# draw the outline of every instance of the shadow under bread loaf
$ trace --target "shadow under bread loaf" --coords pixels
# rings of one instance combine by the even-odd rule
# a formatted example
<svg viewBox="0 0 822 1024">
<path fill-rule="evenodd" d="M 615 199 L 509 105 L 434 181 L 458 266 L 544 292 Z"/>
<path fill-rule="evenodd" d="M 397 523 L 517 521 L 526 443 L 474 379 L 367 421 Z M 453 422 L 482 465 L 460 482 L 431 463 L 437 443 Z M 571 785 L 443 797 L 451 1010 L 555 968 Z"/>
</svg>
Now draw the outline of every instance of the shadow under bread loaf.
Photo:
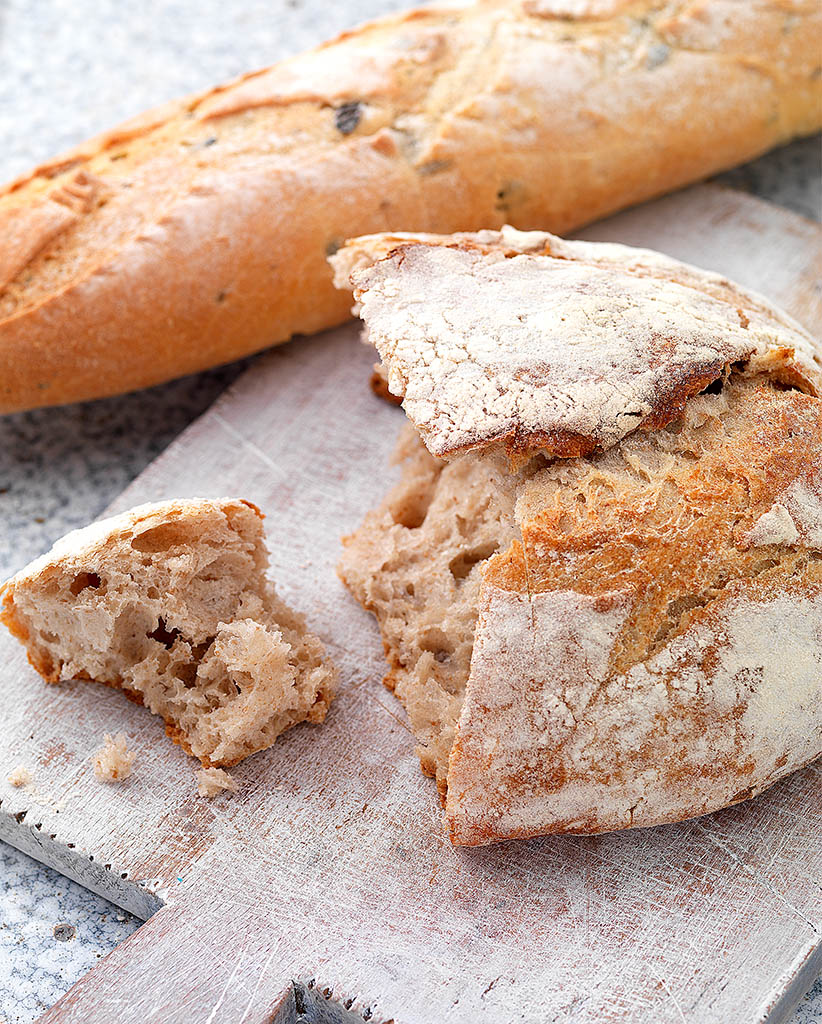
<svg viewBox="0 0 822 1024">
<path fill-rule="evenodd" d="M 748 798 L 822 754 L 822 407 L 817 346 L 802 329 L 759 297 L 679 263 L 679 301 L 698 311 L 698 290 L 751 328 L 748 352 L 721 366 L 696 395 L 686 366 L 706 368 L 704 346 L 714 351 L 733 340 L 725 319 L 703 312 L 690 334 L 679 334 L 647 303 L 646 338 L 631 334 L 630 316 L 617 344 L 600 337 L 600 385 L 583 349 L 576 366 L 556 361 L 556 353 L 574 348 L 573 320 L 558 328 L 548 317 L 538 354 L 516 340 L 532 323 L 533 267 L 543 267 L 545 295 L 561 308 L 566 277 L 554 277 L 545 260 L 490 234 L 472 239 L 356 240 L 337 260 L 338 271 L 355 255 L 354 281 L 369 340 L 377 342 L 395 391 L 435 445 L 469 423 L 474 432 L 468 448 L 438 459 L 409 433 L 403 442 L 404 478 L 346 543 L 339 573 L 357 598 L 378 619 L 390 667 L 386 681 L 406 706 L 425 772 L 436 776 L 453 842 L 470 845 L 555 832 L 589 833 L 682 820 Z M 508 252 L 505 260 L 535 261 L 519 277 L 522 318 L 507 336 L 500 333 L 507 309 L 467 333 L 462 328 L 459 297 L 446 305 L 435 289 L 417 293 L 419 263 L 405 257 L 416 246 Z M 613 285 L 624 273 L 671 278 L 675 263 L 618 246 L 586 246 L 590 264 L 608 265 Z M 483 386 L 461 387 L 479 369 L 501 398 L 525 381 L 518 406 L 537 417 L 510 429 L 490 416 Z M 566 424 L 585 421 L 587 432 L 573 431 L 583 450 L 569 457 L 555 399 L 587 374 L 589 405 L 566 404 Z M 651 373 L 685 381 L 680 402 L 655 403 L 656 384 L 644 398 L 636 380 L 637 360 Z M 589 276 L 601 325 L 620 324 L 620 302 Z M 414 361 L 425 349 L 415 332 L 441 344 L 420 386 Z M 464 358 L 451 360 L 443 337 L 429 332 L 439 310 Z M 622 410 L 600 399 L 615 390 L 633 413 L 630 429 L 617 438 Z"/>
<path fill-rule="evenodd" d="M 343 321 L 350 301 L 333 287 L 325 258 L 352 235 L 398 229 L 454 231 L 511 223 L 561 232 L 743 161 L 822 124 L 822 78 L 818 75 L 822 13 L 815 4 L 676 0 L 482 0 L 474 5 L 437 6 L 386 17 L 294 59 L 147 113 L 50 161 L 0 191 L 0 412 L 96 397 L 159 383 Z"/>
</svg>

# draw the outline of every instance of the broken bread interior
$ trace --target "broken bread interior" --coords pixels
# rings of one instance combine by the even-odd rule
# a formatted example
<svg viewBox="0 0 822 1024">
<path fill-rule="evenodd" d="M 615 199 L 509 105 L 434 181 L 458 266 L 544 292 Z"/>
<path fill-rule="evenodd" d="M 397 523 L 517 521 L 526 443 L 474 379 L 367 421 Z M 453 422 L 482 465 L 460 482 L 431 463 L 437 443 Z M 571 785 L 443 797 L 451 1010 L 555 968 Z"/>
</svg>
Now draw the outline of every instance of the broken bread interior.
<svg viewBox="0 0 822 1024">
<path fill-rule="evenodd" d="M 501 454 L 482 458 L 466 454 L 447 463 L 431 456 L 408 426 L 396 454 L 403 462 L 403 477 L 357 532 L 345 539 L 340 576 L 364 607 L 376 614 L 390 668 L 384 683 L 402 700 L 419 743 L 418 750 L 424 772 L 436 777 L 441 793 L 445 792 L 449 756 L 469 674 L 483 565 L 496 551 L 508 549 L 516 534 L 514 511 L 518 483 L 524 476 L 510 474 Z"/>
<path fill-rule="evenodd" d="M 30 663 L 50 682 L 73 678 L 96 681 L 118 688 L 165 720 L 168 734 L 206 766 L 229 766 L 270 745 L 285 730 L 301 721 L 322 722 L 334 693 L 335 672 L 319 639 L 306 631 L 304 620 L 281 601 L 266 576 L 268 560 L 260 511 L 250 503 L 228 498 L 181 500 L 143 506 L 65 536 L 53 549 L 10 580 L 2 589 L 2 620 L 26 646 Z"/>
<path fill-rule="evenodd" d="M 676 395 L 656 424 L 640 423 L 613 442 L 593 432 L 583 453 L 571 457 L 550 430 L 518 451 L 490 430 L 482 443 L 438 458 L 409 430 L 401 441 L 402 479 L 345 545 L 339 573 L 354 595 L 378 620 L 389 665 L 386 682 L 406 706 L 424 771 L 436 776 L 453 842 L 470 845 L 555 832 L 592 833 L 680 820 L 718 809 L 754 795 L 822 754 L 822 410 L 815 350 L 802 331 L 794 348 L 728 361 L 698 394 Z M 556 388 L 534 372 L 527 378 L 546 408 L 557 408 Z M 379 235 L 350 250 L 389 259 Z M 394 283 L 398 299 L 404 298 L 404 262 L 398 261 Z M 459 423 L 462 406 L 440 406 L 448 423 Z M 489 388 L 503 394 L 508 377 L 489 373 Z M 461 334 L 464 358 L 471 361 L 475 338 Z M 452 368 L 446 357 L 431 364 L 434 378 Z M 450 307 L 442 309 L 442 323 L 458 323 Z M 791 378 L 800 350 L 804 376 Z M 666 322 L 648 321 L 660 335 Z M 603 353 L 603 373 L 614 353 Z M 724 281 L 730 302 L 736 288 Z M 722 319 L 715 325 L 721 347 Z"/>
</svg>

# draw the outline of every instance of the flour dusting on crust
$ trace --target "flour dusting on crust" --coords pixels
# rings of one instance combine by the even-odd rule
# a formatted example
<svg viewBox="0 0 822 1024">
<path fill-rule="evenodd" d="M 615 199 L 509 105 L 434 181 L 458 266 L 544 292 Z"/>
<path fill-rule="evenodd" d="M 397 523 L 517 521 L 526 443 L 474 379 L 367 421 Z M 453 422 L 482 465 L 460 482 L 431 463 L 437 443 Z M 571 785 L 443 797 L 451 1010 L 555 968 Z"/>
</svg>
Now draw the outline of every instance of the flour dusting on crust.
<svg viewBox="0 0 822 1024">
<path fill-rule="evenodd" d="M 771 544 L 792 545 L 800 541 L 810 548 L 822 549 L 822 467 L 818 467 L 815 479 L 798 479 L 789 487 L 775 504 L 756 522 L 747 539 L 752 546 L 761 546 Z"/>
<path fill-rule="evenodd" d="M 737 589 L 651 659 L 624 675 L 608 676 L 607 656 L 629 606 L 620 594 L 610 603 L 574 593 L 549 592 L 529 597 L 488 587 L 479 619 L 472 675 L 451 756 L 446 814 L 454 842 L 468 845 L 555 832 L 594 832 L 681 820 L 751 796 L 818 756 L 822 742 L 822 587 L 809 592 L 798 586 L 767 598 Z M 773 622 L 791 622 L 790 658 L 773 651 Z"/>
<path fill-rule="evenodd" d="M 654 429 L 679 416 L 687 399 L 723 375 L 731 364 L 745 363 L 749 373 L 765 372 L 815 394 L 821 373 L 814 359 L 815 343 L 800 326 L 764 300 L 714 275 L 655 253 L 612 244 L 569 242 L 544 233 L 506 230 L 454 236 L 371 236 L 351 243 L 333 258 L 339 281 L 349 272 L 370 343 L 376 346 L 385 364 L 390 392 L 403 398 L 403 406 L 433 455 L 448 456 L 462 450 L 500 443 L 511 453 L 545 452 L 566 458 L 609 448 L 638 428 Z"/>
</svg>

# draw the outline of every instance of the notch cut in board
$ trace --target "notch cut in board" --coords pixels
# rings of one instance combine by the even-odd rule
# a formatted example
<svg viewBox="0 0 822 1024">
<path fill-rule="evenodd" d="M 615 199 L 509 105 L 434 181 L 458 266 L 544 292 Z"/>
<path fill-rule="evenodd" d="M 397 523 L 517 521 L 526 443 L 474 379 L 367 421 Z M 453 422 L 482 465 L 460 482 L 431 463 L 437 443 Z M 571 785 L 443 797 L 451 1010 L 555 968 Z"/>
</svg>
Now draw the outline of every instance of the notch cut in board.
<svg viewBox="0 0 822 1024">
<path fill-rule="evenodd" d="M 165 903 L 150 921 L 73 988 L 44 1019 L 57 1022 L 145 1021 L 270 1021 L 293 979 L 329 995 L 359 1017 L 399 1024 L 596 1021 L 748 1023 L 781 1019 L 822 965 L 822 772 L 816 764 L 749 803 L 681 825 L 594 837 L 555 837 L 474 850 L 454 850 L 446 840 L 434 787 L 421 774 L 399 706 L 378 684 L 385 666 L 375 625 L 349 598 L 334 574 L 340 540 L 382 496 L 393 478 L 387 459 L 405 418 L 370 394 L 366 385 L 373 357 L 352 326 L 275 350 L 252 369 L 117 500 L 114 511 L 145 501 L 205 493 L 239 493 L 268 511 L 273 574 L 285 599 L 308 612 L 308 626 L 325 638 L 341 670 L 341 692 L 324 727 L 299 727 L 235 770 L 241 792 L 210 804 L 194 797 L 192 762 L 163 738 L 159 722 L 115 693 L 79 682 L 47 689 L 25 665 L 22 651 L 7 637 L 0 638 L 0 667 L 11 720 L 0 742 L 0 820 L 5 838 L 82 880 L 89 856 L 122 880 L 109 895 L 131 909 Z M 651 246 L 723 272 L 771 296 L 818 334 L 822 313 L 813 283 L 820 275 L 820 228 L 762 202 L 705 186 L 657 202 L 590 229 L 584 236 Z M 137 771 L 123 788 L 95 784 L 89 758 L 104 731 L 124 730 L 138 752 Z M 30 763 L 36 780 L 31 791 L 10 790 L 4 778 L 17 763 Z M 106 871 L 89 880 L 99 890 Z"/>
</svg>

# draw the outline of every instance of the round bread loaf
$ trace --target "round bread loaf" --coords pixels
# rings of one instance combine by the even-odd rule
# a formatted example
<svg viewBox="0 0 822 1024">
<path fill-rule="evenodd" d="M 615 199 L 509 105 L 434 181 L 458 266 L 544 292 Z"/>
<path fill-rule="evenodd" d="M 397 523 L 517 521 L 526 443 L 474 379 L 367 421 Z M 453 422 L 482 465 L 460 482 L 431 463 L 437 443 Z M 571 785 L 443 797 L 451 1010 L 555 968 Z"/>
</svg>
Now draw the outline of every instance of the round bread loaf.
<svg viewBox="0 0 822 1024">
<path fill-rule="evenodd" d="M 822 408 L 818 346 L 804 330 L 764 300 L 718 277 L 648 252 L 504 231 L 457 237 L 381 237 L 355 240 L 335 258 L 338 274 L 351 273 L 368 338 L 380 349 L 389 383 L 424 440 L 404 437 L 404 478 L 346 543 L 340 573 L 357 598 L 377 616 L 391 667 L 386 682 L 403 701 L 419 743 L 423 769 L 437 777 L 453 842 L 470 845 L 549 833 L 589 833 L 682 820 L 746 799 L 822 755 Z"/>
</svg>

